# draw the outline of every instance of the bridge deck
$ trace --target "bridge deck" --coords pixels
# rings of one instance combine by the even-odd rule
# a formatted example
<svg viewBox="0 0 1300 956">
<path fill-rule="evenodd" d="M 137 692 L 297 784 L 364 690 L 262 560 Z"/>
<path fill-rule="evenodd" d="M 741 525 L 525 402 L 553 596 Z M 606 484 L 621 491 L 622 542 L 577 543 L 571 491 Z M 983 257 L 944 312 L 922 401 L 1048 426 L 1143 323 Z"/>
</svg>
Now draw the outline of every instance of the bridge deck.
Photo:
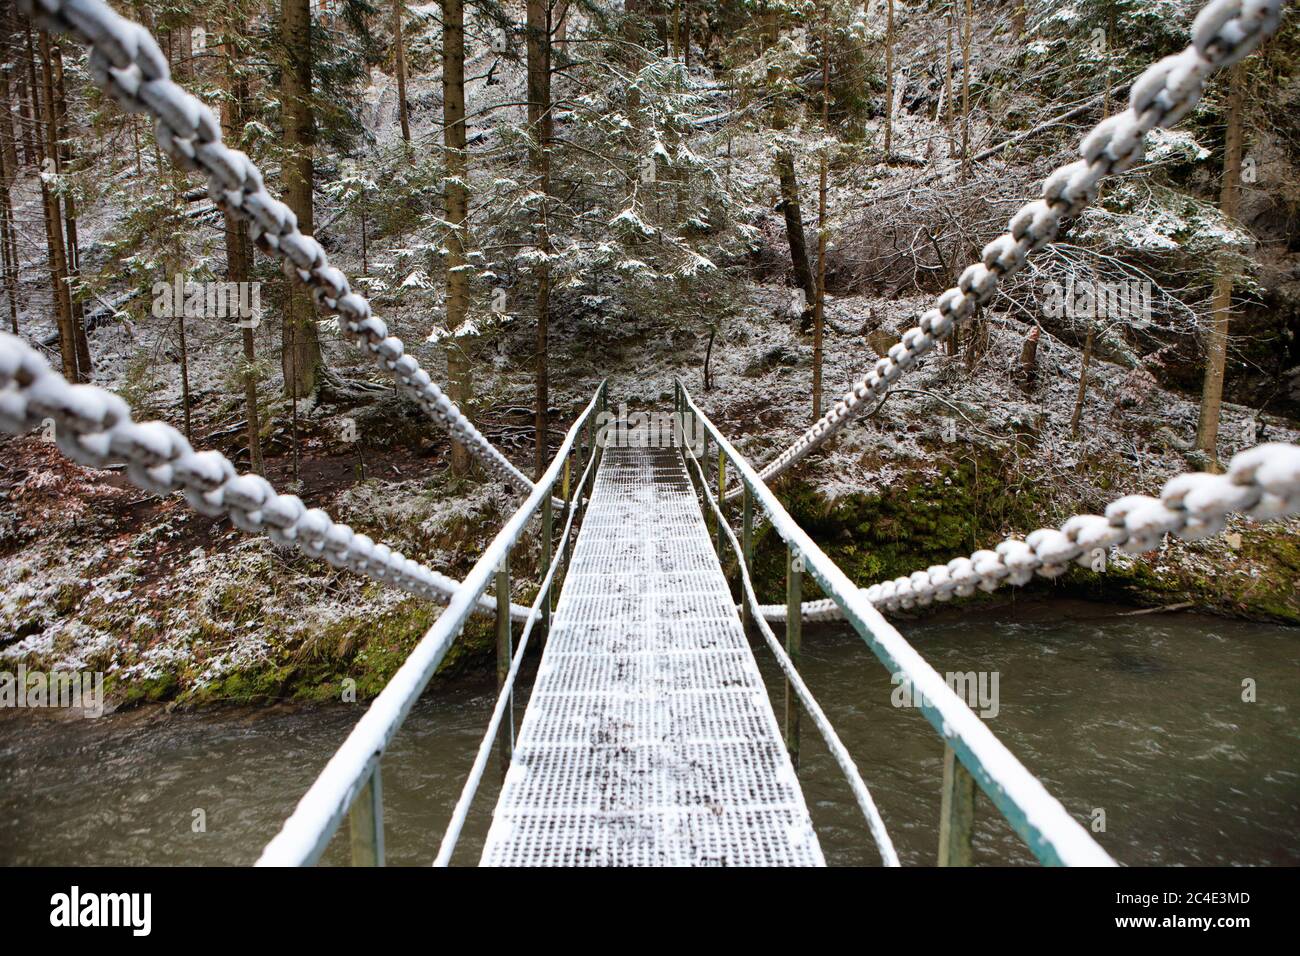
<svg viewBox="0 0 1300 956">
<path fill-rule="evenodd" d="M 532 694 L 481 860 L 483 865 L 823 865 L 823 857 L 777 723 L 679 454 L 672 448 L 608 448 L 600 466 Z"/>
</svg>

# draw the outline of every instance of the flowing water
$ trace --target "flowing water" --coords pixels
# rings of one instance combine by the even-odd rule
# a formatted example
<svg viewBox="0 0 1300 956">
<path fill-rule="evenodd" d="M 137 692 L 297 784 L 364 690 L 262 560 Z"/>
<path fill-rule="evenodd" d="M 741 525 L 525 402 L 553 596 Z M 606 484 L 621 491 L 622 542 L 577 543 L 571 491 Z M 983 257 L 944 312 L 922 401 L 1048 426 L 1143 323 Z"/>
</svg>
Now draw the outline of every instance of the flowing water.
<svg viewBox="0 0 1300 956">
<path fill-rule="evenodd" d="M 1124 864 L 1298 864 L 1300 852 L 1300 630 L 1182 614 L 1121 615 L 1122 607 L 1056 602 L 974 613 L 956 611 L 901 630 L 941 674 L 974 672 L 997 677 L 997 711 L 988 725 L 1078 820 L 1091 827 L 1105 822 L 1096 839 Z M 88 720 L 57 712 L 11 711 L 0 717 L 0 864 L 246 864 L 252 861 L 348 732 L 364 704 L 174 713 L 152 707 Z M 806 630 L 803 663 L 805 678 L 862 769 L 905 865 L 933 863 L 937 844 L 943 746 L 918 710 L 894 706 L 901 693 L 856 634 L 843 626 Z M 438 686 L 417 704 L 384 760 L 383 782 L 389 862 L 420 865 L 431 861 L 494 703 L 492 677 L 473 677 Z M 880 860 L 838 769 L 805 719 L 800 776 L 828 863 L 875 865 Z M 975 862 L 981 864 L 1032 863 L 1029 853 L 986 798 L 978 799 Z M 476 862 L 497 795 L 499 775 L 490 770 L 465 830 L 455 862 Z M 755 648 L 780 714 L 782 683 L 765 646 Z M 326 863 L 347 862 L 346 833 L 327 852 Z M 1244 681 L 1253 682 L 1255 701 L 1243 701 Z"/>
</svg>

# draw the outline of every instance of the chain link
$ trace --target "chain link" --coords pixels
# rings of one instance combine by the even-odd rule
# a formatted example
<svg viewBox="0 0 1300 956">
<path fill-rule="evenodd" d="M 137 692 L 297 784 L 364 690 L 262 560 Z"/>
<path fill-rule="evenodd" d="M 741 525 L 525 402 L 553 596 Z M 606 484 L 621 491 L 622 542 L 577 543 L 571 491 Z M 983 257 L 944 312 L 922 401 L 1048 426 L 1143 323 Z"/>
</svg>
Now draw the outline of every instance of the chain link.
<svg viewBox="0 0 1300 956">
<path fill-rule="evenodd" d="M 446 603 L 461 584 L 330 518 L 322 509 L 307 508 L 298 496 L 279 494 L 261 475 L 237 473 L 234 464 L 217 450 L 195 451 L 178 429 L 159 421 L 136 423 L 122 397 L 94 385 L 70 384 L 21 338 L 0 332 L 0 430 L 21 434 L 51 418 L 58 447 L 71 460 L 94 469 L 124 462 L 128 479 L 140 488 L 161 496 L 180 490 L 191 507 L 209 517 L 229 516 L 235 526 L 247 532 L 266 532 L 277 544 L 294 546 L 307 555 L 359 573 L 422 598 Z M 479 611 L 496 614 L 496 598 L 484 595 L 478 600 Z M 529 609 L 512 604 L 512 619 L 525 619 Z"/>
<path fill-rule="evenodd" d="M 972 594 L 975 590 L 992 591 L 1004 584 L 1024 585 L 1036 575 L 1052 579 L 1064 573 L 1074 563 L 1091 568 L 1114 547 L 1133 555 L 1157 549 L 1168 532 L 1191 542 L 1222 532 L 1231 513 L 1242 513 L 1261 520 L 1277 520 L 1300 512 L 1300 446 L 1284 443 L 1267 443 L 1235 455 L 1224 474 L 1185 473 L 1168 480 L 1158 497 L 1130 494 L 1111 503 L 1103 515 L 1075 515 L 1057 529 L 1042 528 L 1023 538 L 1008 538 L 995 547 L 865 589 L 865 597 L 882 610 L 898 610 Z"/>
<path fill-rule="evenodd" d="M 91 47 L 88 64 L 91 76 L 125 111 L 153 116 L 158 143 L 182 168 L 207 174 L 209 195 L 217 206 L 250 223 L 252 238 L 262 251 L 280 257 L 286 276 L 308 286 L 320 312 L 338 316 L 342 336 L 371 352 L 377 364 L 441 426 L 483 463 L 488 471 L 524 493 L 532 491 L 532 482 L 487 440 L 405 349 L 401 338 L 390 335 L 384 321 L 374 316 L 368 299 L 352 289 L 345 274 L 332 264 L 316 239 L 299 231 L 295 213 L 266 190 L 261 172 L 246 154 L 223 144 L 217 118 L 206 105 L 171 80 L 168 61 L 146 28 L 117 14 L 101 0 L 18 0 L 18 7 L 42 29 L 73 35 Z"/>
<path fill-rule="evenodd" d="M 1030 255 L 1054 241 L 1063 222 L 1079 213 L 1097 198 L 1100 181 L 1106 176 L 1126 170 L 1143 159 L 1145 136 L 1153 129 L 1175 124 L 1199 102 L 1205 79 L 1215 71 L 1241 60 L 1278 28 L 1283 0 L 1215 0 L 1202 9 L 1192 25 L 1192 43 L 1183 51 L 1154 63 L 1132 84 L 1128 109 L 1102 121 L 1083 139 L 1079 149 L 1082 158 L 1053 172 L 1043 183 L 1042 198 L 1026 204 L 1009 220 L 1008 231 L 984 247 L 980 261 L 967 267 L 954 286 L 938 296 L 937 303 L 828 412 L 758 474 L 766 483 L 774 480 L 884 396 L 896 380 L 992 298 L 1001 279 L 1018 271 Z M 744 489 L 736 485 L 725 494 L 728 501 L 740 495 Z"/>
<path fill-rule="evenodd" d="M 1113 547 L 1134 555 L 1157 549 L 1168 532 L 1191 542 L 1222 532 L 1230 514 L 1241 513 L 1263 521 L 1282 519 L 1300 513 L 1300 446 L 1281 442 L 1263 444 L 1235 455 L 1223 474 L 1183 473 L 1167 481 L 1159 497 L 1129 495 L 1110 503 L 1103 515 L 1074 515 L 1057 529 L 1041 528 L 1024 538 L 1010 537 L 994 547 L 863 589 L 863 596 L 880 610 L 903 610 L 972 595 L 977 589 L 990 592 L 1004 585 L 1025 585 L 1035 576 L 1057 578 L 1074 564 L 1095 569 Z M 841 618 L 840 608 L 830 599 L 803 603 L 800 615 L 806 620 L 823 621 Z M 785 620 L 784 605 L 763 605 L 761 615 L 768 620 Z"/>
</svg>

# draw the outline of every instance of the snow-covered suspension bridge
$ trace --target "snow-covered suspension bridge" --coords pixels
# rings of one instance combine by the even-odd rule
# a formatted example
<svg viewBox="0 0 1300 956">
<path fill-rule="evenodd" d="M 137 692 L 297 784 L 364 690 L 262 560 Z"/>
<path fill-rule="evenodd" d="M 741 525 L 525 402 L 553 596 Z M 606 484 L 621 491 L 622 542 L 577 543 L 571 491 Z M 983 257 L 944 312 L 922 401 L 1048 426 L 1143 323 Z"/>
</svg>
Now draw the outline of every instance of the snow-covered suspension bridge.
<svg viewBox="0 0 1300 956">
<path fill-rule="evenodd" d="M 91 75 L 125 109 L 154 117 L 159 144 L 182 166 L 206 174 L 214 202 L 249 222 L 259 249 L 282 260 L 288 276 L 311 286 L 316 303 L 449 433 L 525 499 L 462 581 L 454 580 L 351 529 L 254 475 L 241 475 L 220 452 L 195 450 L 177 430 L 161 422 L 136 423 L 123 399 L 94 385 L 71 385 L 21 338 L 0 335 L 0 428 L 20 433 L 53 419 L 59 449 L 89 468 L 123 463 L 132 482 L 156 494 L 182 493 L 191 507 L 345 568 L 447 606 L 361 719 L 261 856 L 262 865 L 316 862 L 347 817 L 354 863 L 384 862 L 381 759 L 471 613 L 496 614 L 500 695 L 435 862 L 448 864 L 495 745 L 511 758 L 481 861 L 486 864 L 819 864 L 824 862 L 797 779 L 801 717 L 811 722 L 842 769 L 885 865 L 899 860 L 864 779 L 797 671 L 802 620 L 845 618 L 890 672 L 906 680 L 945 747 L 938 862 L 968 864 L 977 786 L 1044 864 L 1107 865 L 1109 857 L 880 613 L 1058 574 L 1109 549 L 1150 551 L 1169 533 L 1191 540 L 1219 532 L 1232 512 L 1267 520 L 1300 513 L 1300 447 L 1270 443 L 1236 455 L 1222 474 L 1185 474 L 1168 481 L 1158 497 L 1126 495 L 1105 510 L 865 590 L 849 580 L 789 516 L 767 484 L 833 436 L 991 297 L 999 284 L 1096 197 L 1101 178 L 1137 163 L 1149 130 L 1174 123 L 1196 105 L 1207 76 L 1251 52 L 1279 24 L 1282 0 L 1214 0 L 1196 17 L 1189 48 L 1154 65 L 1132 85 L 1129 109 L 1100 123 L 1081 143 L 1081 159 L 1058 171 L 913 328 L 819 422 L 761 472 L 740 456 L 679 382 L 671 440 L 609 428 L 604 384 L 577 417 L 544 475 L 533 483 L 479 432 L 444 394 L 282 204 L 267 193 L 261 173 L 245 155 L 224 145 L 213 113 L 170 79 L 167 61 L 150 35 L 99 0 L 19 0 L 19 7 L 44 28 L 74 35 L 91 46 Z M 767 520 L 788 548 L 786 606 L 760 606 L 750 578 L 754 520 Z M 511 556 L 535 521 L 543 574 L 530 608 L 509 602 Z M 783 729 L 763 691 L 745 629 L 758 630 L 786 676 Z M 547 639 L 538 675 L 516 739 L 513 709 L 517 675 L 534 632 Z M 740 607 L 728 590 L 719 556 L 738 558 Z M 810 576 L 827 598 L 801 602 L 803 577 Z M 740 498 L 738 537 L 726 509 Z M 785 622 L 783 643 L 768 620 Z"/>
</svg>

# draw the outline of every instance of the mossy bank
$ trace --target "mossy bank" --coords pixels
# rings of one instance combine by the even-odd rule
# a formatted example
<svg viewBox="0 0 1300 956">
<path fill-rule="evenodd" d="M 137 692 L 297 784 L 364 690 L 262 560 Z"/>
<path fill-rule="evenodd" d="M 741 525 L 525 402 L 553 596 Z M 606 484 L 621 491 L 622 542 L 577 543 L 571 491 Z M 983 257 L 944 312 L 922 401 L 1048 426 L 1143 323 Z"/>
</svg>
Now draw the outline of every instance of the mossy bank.
<svg viewBox="0 0 1300 956">
<path fill-rule="evenodd" d="M 805 480 L 788 481 L 777 491 L 788 511 L 851 579 L 863 585 L 906 575 L 1042 526 L 1055 505 L 1030 482 L 1007 478 L 994 460 L 973 459 L 936 468 L 930 475 L 877 494 L 857 493 L 830 497 Z M 1235 617 L 1300 625 L 1300 539 L 1294 522 L 1263 525 L 1243 520 L 1235 521 L 1223 535 L 1195 544 L 1169 538 L 1160 550 L 1141 555 L 1112 554 L 1101 572 L 1078 567 L 1056 580 L 1037 579 L 1018 592 L 1026 596 L 1068 596 L 1145 606 L 1185 604 Z M 770 525 L 760 522 L 755 533 L 755 582 L 761 600 L 770 604 L 785 602 L 785 546 Z M 1003 600 L 1007 591 L 975 594 L 968 602 Z M 814 581 L 804 577 L 804 600 L 822 596 Z M 735 579 L 735 560 L 728 555 L 728 573 Z"/>
</svg>

